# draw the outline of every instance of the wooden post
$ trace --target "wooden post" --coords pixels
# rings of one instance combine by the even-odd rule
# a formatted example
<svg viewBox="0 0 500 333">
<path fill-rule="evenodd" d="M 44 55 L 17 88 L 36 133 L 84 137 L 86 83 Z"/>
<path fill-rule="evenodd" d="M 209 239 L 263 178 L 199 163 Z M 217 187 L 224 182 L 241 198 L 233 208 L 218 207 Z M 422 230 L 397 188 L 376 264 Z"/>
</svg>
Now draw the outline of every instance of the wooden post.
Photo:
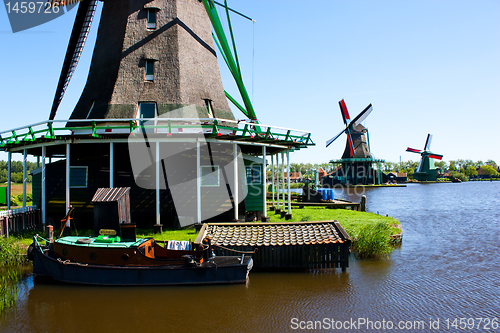
<svg viewBox="0 0 500 333">
<path fill-rule="evenodd" d="M 71 206 L 70 201 L 70 185 L 71 187 L 70 180 L 70 144 L 66 144 L 66 204 L 65 209 L 66 207 L 65 213 L 69 212 L 70 206 Z M 70 228 L 70 221 L 68 218 L 66 225 L 66 227 Z"/>
<path fill-rule="evenodd" d="M 46 146 L 42 146 L 42 159 L 41 188 L 41 216 L 42 226 L 45 227 L 46 219 L 46 193 L 45 195 L 46 185 Z"/>
<path fill-rule="evenodd" d="M 8 174 L 7 193 L 7 210 L 10 210 L 11 208 L 11 203 L 10 205 L 11 197 L 11 165 L 12 153 L 10 152 L 8 152 Z"/>
<path fill-rule="evenodd" d="M 23 151 L 23 208 L 26 208 L 27 194 L 27 151 L 25 148 Z"/>
<path fill-rule="evenodd" d="M 201 161 L 200 143 L 198 140 L 197 142 L 197 223 L 201 223 L 201 165 L 200 167 Z"/>
<path fill-rule="evenodd" d="M 114 146 L 113 142 L 110 142 L 110 150 L 109 167 L 110 171 L 109 180 L 109 187 L 112 188 L 114 187 Z"/>
<path fill-rule="evenodd" d="M 361 201 L 360 205 L 361 209 L 362 212 L 366 212 L 366 195 L 362 195 L 361 197 Z"/>
<path fill-rule="evenodd" d="M 47 238 L 51 244 L 53 241 L 53 227 L 54 226 L 51 225 L 47 226 Z"/>
<path fill-rule="evenodd" d="M 234 168 L 234 187 L 233 192 L 234 210 L 235 218 L 234 216 L 235 221 L 238 221 L 239 215 L 239 205 L 238 186 L 239 188 L 238 179 L 238 146 L 235 142 L 234 147 L 234 154 L 233 158 Z"/>
<path fill-rule="evenodd" d="M 287 180 L 288 198 L 288 214 L 291 215 L 291 200 L 290 181 L 290 169 L 289 148 L 287 151 L 287 176 L 288 174 Z"/>
<path fill-rule="evenodd" d="M 271 163 L 272 181 L 272 206 L 271 210 L 274 210 L 275 208 L 275 178 L 274 161 L 274 155 L 271 155 Z"/>
<path fill-rule="evenodd" d="M 263 162 L 263 175 L 261 178 L 263 182 L 263 216 L 262 220 L 263 222 L 267 222 L 267 175 L 266 150 L 266 146 L 262 146 Z"/>
<path fill-rule="evenodd" d="M 156 177 L 156 222 L 155 229 L 157 232 L 159 227 L 159 231 L 161 234 L 161 223 L 160 202 L 160 165 L 161 161 L 160 152 L 160 143 L 158 140 L 156 143 L 156 166 L 155 164 L 156 170 L 155 169 Z"/>
</svg>

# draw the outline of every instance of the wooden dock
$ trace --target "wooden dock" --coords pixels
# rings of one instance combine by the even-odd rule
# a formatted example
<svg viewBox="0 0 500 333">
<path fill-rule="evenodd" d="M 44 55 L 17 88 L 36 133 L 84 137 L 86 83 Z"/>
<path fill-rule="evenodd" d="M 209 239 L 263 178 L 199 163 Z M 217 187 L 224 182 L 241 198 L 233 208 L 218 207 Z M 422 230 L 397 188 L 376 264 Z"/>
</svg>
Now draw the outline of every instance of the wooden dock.
<svg viewBox="0 0 500 333">
<path fill-rule="evenodd" d="M 337 221 L 317 221 L 313 222 L 265 223 L 213 223 L 203 224 L 195 243 L 200 243 L 208 236 L 211 240 L 212 248 L 216 255 L 232 255 L 252 252 L 252 257 L 254 261 L 254 269 L 261 270 L 294 270 L 340 268 L 344 271 L 348 267 L 349 251 L 351 240 L 349 236 Z"/>
<path fill-rule="evenodd" d="M 344 209 L 348 208 L 354 210 L 360 210 L 361 204 L 347 201 L 337 200 L 332 200 L 334 201 L 326 202 L 315 203 L 307 202 L 292 202 L 290 205 L 293 207 L 297 207 L 301 209 L 305 207 L 321 207 L 333 209 Z M 273 204 L 268 202 L 269 203 L 266 204 L 271 205 Z"/>
</svg>

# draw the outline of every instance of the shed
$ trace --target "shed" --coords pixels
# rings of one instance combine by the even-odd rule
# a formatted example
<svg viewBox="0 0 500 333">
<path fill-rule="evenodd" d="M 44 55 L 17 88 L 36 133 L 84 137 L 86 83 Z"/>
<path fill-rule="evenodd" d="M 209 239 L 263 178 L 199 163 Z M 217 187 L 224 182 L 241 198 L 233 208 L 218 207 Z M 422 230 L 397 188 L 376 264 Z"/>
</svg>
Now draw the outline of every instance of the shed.
<svg viewBox="0 0 500 333">
<path fill-rule="evenodd" d="M 92 199 L 94 207 L 94 230 L 97 235 L 100 229 L 111 229 L 116 230 L 118 234 L 120 231 L 120 224 L 131 224 L 130 205 L 130 200 L 129 195 L 130 191 L 130 187 L 119 187 L 117 188 L 99 188 L 95 193 Z"/>
<path fill-rule="evenodd" d="M 235 255 L 235 251 L 246 252 L 253 252 L 254 268 L 264 270 L 280 270 L 284 269 L 299 270 L 310 269 L 341 268 L 345 270 L 348 265 L 349 249 L 351 241 L 349 236 L 337 221 L 317 221 L 313 222 L 269 223 L 213 223 L 204 224 L 195 243 L 200 243 L 205 237 L 210 237 L 215 255 Z"/>
</svg>

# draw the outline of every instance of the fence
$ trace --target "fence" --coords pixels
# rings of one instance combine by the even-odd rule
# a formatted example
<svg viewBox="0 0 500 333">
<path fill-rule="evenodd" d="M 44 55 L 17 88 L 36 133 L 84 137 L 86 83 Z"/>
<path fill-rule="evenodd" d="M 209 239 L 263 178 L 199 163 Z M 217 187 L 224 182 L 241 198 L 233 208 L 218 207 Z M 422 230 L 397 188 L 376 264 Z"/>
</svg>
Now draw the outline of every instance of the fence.
<svg viewBox="0 0 500 333">
<path fill-rule="evenodd" d="M 40 210 L 35 206 L 27 206 L 29 207 L 2 211 L 0 211 L 0 235 L 8 238 L 11 233 L 16 232 L 21 232 L 27 230 L 35 229 L 35 227 L 41 220 Z"/>
</svg>

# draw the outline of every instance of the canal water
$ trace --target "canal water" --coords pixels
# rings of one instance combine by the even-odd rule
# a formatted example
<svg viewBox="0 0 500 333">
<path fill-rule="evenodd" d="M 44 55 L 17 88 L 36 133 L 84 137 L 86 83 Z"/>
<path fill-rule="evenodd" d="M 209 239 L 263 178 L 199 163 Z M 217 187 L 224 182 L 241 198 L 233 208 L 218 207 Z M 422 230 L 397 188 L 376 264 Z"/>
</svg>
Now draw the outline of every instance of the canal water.
<svg viewBox="0 0 500 333">
<path fill-rule="evenodd" d="M 262 273 L 252 272 L 246 285 L 183 287 L 148 287 L 120 288 L 75 286 L 37 283 L 29 276 L 19 283 L 20 298 L 15 307 L 0 315 L 0 332 L 237 332 L 291 332 L 316 326 L 316 331 L 390 332 L 395 330 L 411 332 L 500 332 L 497 322 L 500 318 L 500 182 L 470 182 L 458 184 L 412 184 L 399 188 L 377 188 L 347 192 L 337 191 L 337 196 L 357 200 L 364 193 L 367 197 L 368 210 L 397 218 L 402 223 L 404 234 L 402 246 L 394 251 L 387 260 L 359 260 L 352 257 L 346 273 L 338 270 L 292 273 Z"/>
</svg>

